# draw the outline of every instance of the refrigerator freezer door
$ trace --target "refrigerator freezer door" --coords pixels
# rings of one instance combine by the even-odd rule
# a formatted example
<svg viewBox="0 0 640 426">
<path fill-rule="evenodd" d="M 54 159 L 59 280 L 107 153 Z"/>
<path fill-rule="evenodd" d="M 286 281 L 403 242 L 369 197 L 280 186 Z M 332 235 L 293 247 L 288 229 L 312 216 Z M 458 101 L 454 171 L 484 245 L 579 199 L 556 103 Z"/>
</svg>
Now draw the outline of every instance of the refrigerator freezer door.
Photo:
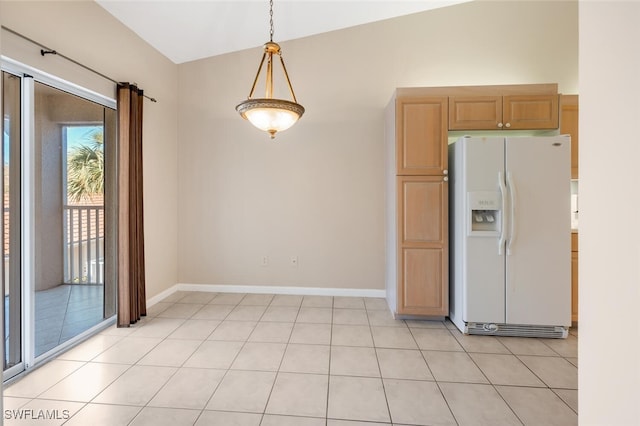
<svg viewBox="0 0 640 426">
<path fill-rule="evenodd" d="M 505 259 L 504 254 L 499 252 L 498 242 L 500 238 L 500 232 L 474 233 L 465 228 L 464 237 L 465 247 L 461 272 L 465 283 L 463 295 L 463 320 L 467 322 L 486 322 L 505 323 Z M 460 141 L 463 145 L 463 164 L 461 168 L 462 185 L 465 201 L 464 208 L 455 213 L 463 213 L 465 218 L 456 218 L 468 227 L 472 224 L 470 216 L 474 207 L 469 202 L 471 193 L 494 193 L 497 206 L 502 204 L 499 178 L 504 168 L 504 138 L 464 138 Z M 498 215 L 502 216 L 504 212 L 500 211 Z"/>
<path fill-rule="evenodd" d="M 506 322 L 512 324 L 559 325 L 570 326 L 571 268 L 570 227 L 570 184 L 570 138 L 566 136 L 551 137 L 519 138 L 506 139 L 505 147 L 506 157 L 506 172 L 511 191 L 516 193 L 515 202 L 510 209 L 513 214 L 513 235 L 509 235 L 507 243 L 508 251 L 506 258 Z"/>
</svg>

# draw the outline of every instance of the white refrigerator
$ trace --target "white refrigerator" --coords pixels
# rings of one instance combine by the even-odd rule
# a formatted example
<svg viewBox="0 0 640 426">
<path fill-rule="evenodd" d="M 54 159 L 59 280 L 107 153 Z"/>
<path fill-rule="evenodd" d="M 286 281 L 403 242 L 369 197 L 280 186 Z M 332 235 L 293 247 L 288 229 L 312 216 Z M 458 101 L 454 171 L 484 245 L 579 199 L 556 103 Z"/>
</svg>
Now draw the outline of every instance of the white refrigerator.
<svg viewBox="0 0 640 426">
<path fill-rule="evenodd" d="M 566 338 L 571 321 L 571 216 L 570 136 L 536 137 L 463 137 L 450 145 L 450 240 L 451 244 L 450 297 L 450 319 L 463 333 L 489 335 Z"/>
</svg>

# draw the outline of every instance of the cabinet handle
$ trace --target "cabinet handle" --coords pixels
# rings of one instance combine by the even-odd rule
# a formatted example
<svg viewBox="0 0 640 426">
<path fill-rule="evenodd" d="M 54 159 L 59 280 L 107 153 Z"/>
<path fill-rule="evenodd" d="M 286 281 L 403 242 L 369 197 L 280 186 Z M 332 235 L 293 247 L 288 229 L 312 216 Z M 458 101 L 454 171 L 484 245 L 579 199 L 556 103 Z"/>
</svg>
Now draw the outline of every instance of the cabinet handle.
<svg viewBox="0 0 640 426">
<path fill-rule="evenodd" d="M 511 126 L 511 124 L 510 123 L 506 123 L 505 127 L 510 128 Z"/>
<path fill-rule="evenodd" d="M 447 182 L 448 180 L 448 176 L 444 176 L 443 179 L 444 182 Z"/>
<path fill-rule="evenodd" d="M 503 127 L 503 123 L 499 122 L 501 123 L 498 123 L 497 127 L 498 125 L 498 128 L 502 128 Z"/>
<path fill-rule="evenodd" d="M 444 169 L 443 172 L 444 175 L 448 175 L 448 170 L 446 169 Z"/>
</svg>

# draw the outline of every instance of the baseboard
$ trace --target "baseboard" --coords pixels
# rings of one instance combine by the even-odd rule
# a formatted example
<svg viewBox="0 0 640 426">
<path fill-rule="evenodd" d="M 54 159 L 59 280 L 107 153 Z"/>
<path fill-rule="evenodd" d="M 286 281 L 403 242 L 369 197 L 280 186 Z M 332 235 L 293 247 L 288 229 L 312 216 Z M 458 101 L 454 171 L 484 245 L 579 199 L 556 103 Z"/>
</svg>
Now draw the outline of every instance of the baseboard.
<svg viewBox="0 0 640 426">
<path fill-rule="evenodd" d="M 157 295 L 154 296 L 146 300 L 146 302 L 147 308 L 152 306 L 179 290 L 178 285 L 177 283 L 166 290 L 165 290 Z"/>
<path fill-rule="evenodd" d="M 386 290 L 382 289 L 356 289 L 334 288 L 302 287 L 276 286 L 227 285 L 201 284 L 179 283 L 167 289 L 157 295 L 147 299 L 147 307 L 151 307 L 177 291 L 195 291 L 225 293 L 243 293 L 266 294 L 301 295 L 334 296 L 361 297 L 382 298 L 386 298 Z"/>
<path fill-rule="evenodd" d="M 379 298 L 384 298 L 387 292 L 383 289 L 367 289 L 333 288 L 303 287 L 277 286 L 230 285 L 199 284 L 179 283 L 174 287 L 177 287 L 177 291 L 197 291 L 227 293 L 243 293 L 266 294 L 303 295 L 336 296 L 366 297 Z"/>
</svg>

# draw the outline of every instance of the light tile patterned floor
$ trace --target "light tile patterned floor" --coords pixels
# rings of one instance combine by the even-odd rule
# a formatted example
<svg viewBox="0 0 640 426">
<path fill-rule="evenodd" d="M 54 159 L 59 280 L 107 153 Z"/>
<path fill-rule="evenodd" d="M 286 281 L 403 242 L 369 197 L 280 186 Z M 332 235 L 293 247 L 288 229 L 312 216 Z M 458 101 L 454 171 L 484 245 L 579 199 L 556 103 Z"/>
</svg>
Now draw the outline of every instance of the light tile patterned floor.
<svg viewBox="0 0 640 426">
<path fill-rule="evenodd" d="M 577 425 L 577 330 L 567 340 L 463 336 L 450 322 L 393 320 L 383 299 L 310 296 L 177 292 L 149 309 L 149 316 L 129 329 L 109 328 L 4 389 L 4 410 L 57 412 L 59 419 L 26 421 L 5 418 L 5 425 L 169 425 L 355 426 L 396 425 Z"/>
</svg>

